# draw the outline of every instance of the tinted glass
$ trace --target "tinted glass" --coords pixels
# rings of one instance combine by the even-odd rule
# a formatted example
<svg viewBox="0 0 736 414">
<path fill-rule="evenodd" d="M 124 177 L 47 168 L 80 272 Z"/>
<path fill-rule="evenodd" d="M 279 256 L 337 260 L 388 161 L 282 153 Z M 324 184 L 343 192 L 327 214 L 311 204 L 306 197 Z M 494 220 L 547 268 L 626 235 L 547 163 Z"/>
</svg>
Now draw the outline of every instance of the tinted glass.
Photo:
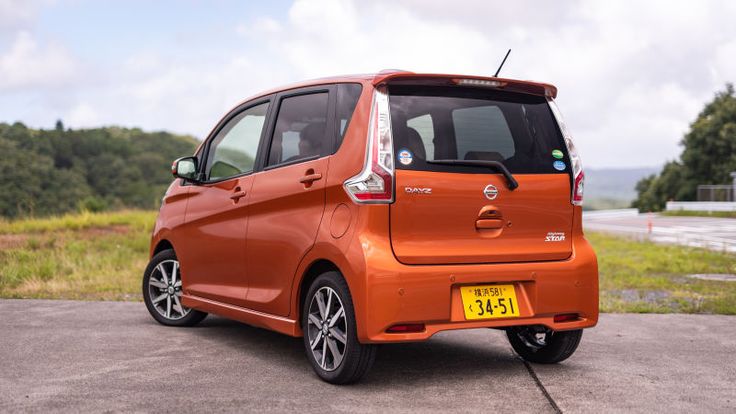
<svg viewBox="0 0 736 414">
<path fill-rule="evenodd" d="M 471 167 L 428 164 L 426 160 L 489 160 L 502 162 L 512 173 L 565 173 L 570 169 L 564 144 L 545 97 L 476 88 L 415 86 L 395 86 L 390 88 L 391 121 L 396 155 L 404 157 L 395 164 L 401 169 L 456 172 L 488 172 L 488 167 Z M 563 154 L 562 159 L 554 158 L 558 154 Z M 407 157 L 407 152 L 401 150 L 408 150 L 412 157 Z"/>
<path fill-rule="evenodd" d="M 243 111 L 230 120 L 212 141 L 210 148 L 206 174 L 209 180 L 218 180 L 253 171 L 257 151 L 269 103 L 263 103 Z"/>
<path fill-rule="evenodd" d="M 337 123 L 337 144 L 336 148 L 339 148 L 352 116 L 362 91 L 362 85 L 353 83 L 337 84 L 337 115 L 336 119 Z"/>
<path fill-rule="evenodd" d="M 268 159 L 269 166 L 292 162 L 324 154 L 326 125 L 328 104 L 328 92 L 290 97 L 283 99 L 278 114 Z"/>
<path fill-rule="evenodd" d="M 424 151 L 426 155 L 425 159 L 434 159 L 434 128 L 432 118 L 429 114 L 423 115 L 407 120 L 407 126 L 415 130 L 419 135 L 422 141 L 424 147 Z"/>
</svg>

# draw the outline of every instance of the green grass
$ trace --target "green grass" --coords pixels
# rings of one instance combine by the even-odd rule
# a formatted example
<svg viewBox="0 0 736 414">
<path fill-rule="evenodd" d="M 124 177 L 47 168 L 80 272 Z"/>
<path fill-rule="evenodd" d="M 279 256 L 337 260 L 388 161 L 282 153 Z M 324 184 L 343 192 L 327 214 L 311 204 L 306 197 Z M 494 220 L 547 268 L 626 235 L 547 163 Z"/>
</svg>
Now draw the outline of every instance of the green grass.
<svg viewBox="0 0 736 414">
<path fill-rule="evenodd" d="M 605 312 L 678 313 L 703 313 L 736 314 L 736 282 L 706 281 L 689 278 L 688 274 L 705 273 L 736 273 L 736 255 L 695 248 L 656 244 L 596 233 L 587 233 L 586 236 L 594 247 L 598 256 L 600 281 L 600 298 L 601 310 Z"/>
<path fill-rule="evenodd" d="M 679 210 L 675 211 L 663 211 L 658 213 L 665 216 L 687 216 L 706 217 L 729 218 L 736 218 L 736 211 L 717 211 L 713 212 L 703 211 L 692 211 Z"/>
<path fill-rule="evenodd" d="M 124 211 L 93 213 L 89 212 L 65 214 L 65 215 L 40 218 L 30 218 L 10 221 L 0 218 L 0 235 L 31 233 L 45 233 L 61 231 L 75 231 L 84 229 L 117 226 L 133 227 L 137 229 L 150 229 L 155 219 L 155 212 L 135 210 L 122 210 Z"/>
<path fill-rule="evenodd" d="M 123 211 L 111 213 L 88 213 L 50 218 L 0 222 L 0 297 L 21 298 L 54 298 L 100 300 L 140 300 L 140 282 L 142 273 L 147 261 L 148 246 L 156 212 L 146 211 Z"/>
<path fill-rule="evenodd" d="M 146 266 L 149 240 L 156 213 L 152 211 L 123 211 L 103 213 L 88 213 L 51 218 L 0 221 L 0 298 L 44 298 L 98 300 L 140 300 L 140 283 L 143 270 Z M 736 282 L 700 281 L 685 276 L 694 273 L 736 273 L 736 256 L 694 248 L 660 245 L 589 232 L 587 237 L 595 248 L 599 258 L 601 309 L 606 312 L 668 312 L 736 314 Z"/>
</svg>

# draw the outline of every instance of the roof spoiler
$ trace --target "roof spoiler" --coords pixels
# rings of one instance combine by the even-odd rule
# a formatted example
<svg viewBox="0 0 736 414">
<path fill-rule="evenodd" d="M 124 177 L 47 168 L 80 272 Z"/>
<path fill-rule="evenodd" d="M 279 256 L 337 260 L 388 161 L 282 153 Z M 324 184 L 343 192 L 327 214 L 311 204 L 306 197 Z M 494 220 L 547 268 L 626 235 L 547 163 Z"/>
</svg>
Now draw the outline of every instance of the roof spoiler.
<svg viewBox="0 0 736 414">
<path fill-rule="evenodd" d="M 458 86 L 484 87 L 542 96 L 554 99 L 557 97 L 557 88 L 553 85 L 544 83 L 503 78 L 445 74 L 426 74 L 395 70 L 384 70 L 375 75 L 372 82 L 374 86 L 385 83 L 416 83 Z"/>
</svg>

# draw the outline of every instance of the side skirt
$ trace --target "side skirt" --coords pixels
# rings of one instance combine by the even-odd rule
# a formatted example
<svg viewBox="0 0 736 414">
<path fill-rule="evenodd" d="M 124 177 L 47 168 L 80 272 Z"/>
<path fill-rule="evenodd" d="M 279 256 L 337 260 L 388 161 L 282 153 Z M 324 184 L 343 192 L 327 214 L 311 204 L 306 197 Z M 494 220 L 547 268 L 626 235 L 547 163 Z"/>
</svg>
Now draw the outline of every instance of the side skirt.
<svg viewBox="0 0 736 414">
<path fill-rule="evenodd" d="M 302 337 L 302 332 L 297 321 L 282 317 L 261 312 L 192 295 L 184 294 L 182 304 L 187 307 L 218 315 L 245 323 L 250 325 L 264 328 L 295 337 Z"/>
</svg>

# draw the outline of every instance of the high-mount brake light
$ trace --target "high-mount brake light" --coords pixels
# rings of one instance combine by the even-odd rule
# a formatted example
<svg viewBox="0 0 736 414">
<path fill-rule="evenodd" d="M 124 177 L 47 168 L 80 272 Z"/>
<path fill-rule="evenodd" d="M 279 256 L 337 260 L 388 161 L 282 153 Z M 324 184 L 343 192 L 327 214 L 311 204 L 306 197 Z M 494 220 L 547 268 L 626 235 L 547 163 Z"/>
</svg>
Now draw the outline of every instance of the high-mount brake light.
<svg viewBox="0 0 736 414">
<path fill-rule="evenodd" d="M 453 79 L 457 85 L 476 86 L 489 87 L 498 88 L 506 86 L 506 82 L 497 81 L 493 80 L 473 79 Z"/>
<path fill-rule="evenodd" d="M 583 206 L 584 186 L 584 173 L 581 159 L 574 145 L 571 135 L 567 129 L 562 116 L 554 100 L 549 98 L 548 99 L 549 105 L 556 119 L 563 136 L 564 141 L 569 155 L 573 176 L 573 186 L 571 198 L 571 204 L 578 206 Z"/>
<path fill-rule="evenodd" d="M 363 170 L 357 175 L 345 181 L 344 188 L 355 202 L 363 204 L 385 204 L 392 203 L 394 199 L 394 172 L 393 145 L 389 105 L 387 89 L 386 85 L 379 85 L 374 91 L 369 121 L 370 128 L 368 133 L 366 159 Z"/>
</svg>

